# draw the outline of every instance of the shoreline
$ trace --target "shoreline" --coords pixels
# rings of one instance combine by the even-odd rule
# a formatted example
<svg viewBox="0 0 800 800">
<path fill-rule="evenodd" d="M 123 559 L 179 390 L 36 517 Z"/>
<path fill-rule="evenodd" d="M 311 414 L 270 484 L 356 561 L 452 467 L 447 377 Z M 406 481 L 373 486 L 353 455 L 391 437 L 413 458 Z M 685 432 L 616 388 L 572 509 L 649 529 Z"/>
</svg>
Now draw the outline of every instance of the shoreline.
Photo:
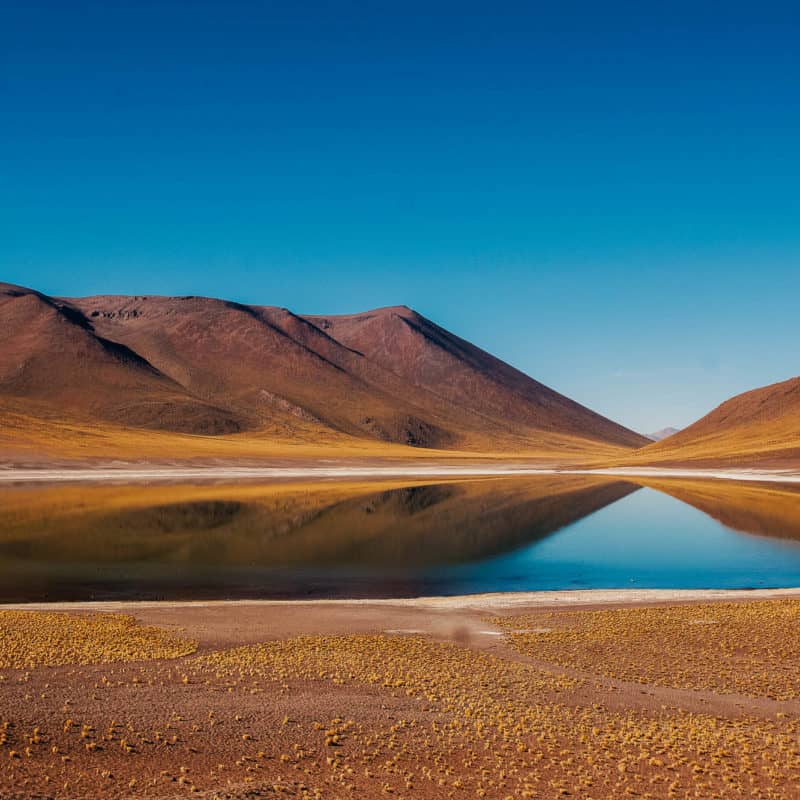
<svg viewBox="0 0 800 800">
<path fill-rule="evenodd" d="M 175 481 L 265 480 L 269 481 L 402 478 L 449 478 L 514 477 L 545 475 L 592 475 L 600 477 L 633 478 L 669 478 L 791 484 L 800 484 L 800 471 L 732 468 L 706 469 L 647 467 L 586 468 L 529 466 L 512 462 L 507 465 L 487 465 L 456 466 L 451 464 L 415 465 L 314 466 L 302 467 L 271 466 L 265 467 L 206 466 L 198 467 L 90 467 L 32 468 L 0 467 L 0 484 L 23 483 L 103 482 L 144 483 Z"/>
<path fill-rule="evenodd" d="M 667 603 L 722 602 L 730 600 L 755 600 L 800 597 L 800 587 L 754 589 L 643 589 L 639 588 L 556 590 L 521 592 L 502 592 L 481 594 L 406 598 L 352 598 L 205 600 L 115 600 L 0 603 L 0 610 L 57 611 L 108 611 L 174 609 L 207 609 L 216 610 L 271 607 L 294 608 L 321 606 L 337 609 L 372 607 L 465 611 L 486 611 L 526 607 L 567 607 Z"/>
</svg>

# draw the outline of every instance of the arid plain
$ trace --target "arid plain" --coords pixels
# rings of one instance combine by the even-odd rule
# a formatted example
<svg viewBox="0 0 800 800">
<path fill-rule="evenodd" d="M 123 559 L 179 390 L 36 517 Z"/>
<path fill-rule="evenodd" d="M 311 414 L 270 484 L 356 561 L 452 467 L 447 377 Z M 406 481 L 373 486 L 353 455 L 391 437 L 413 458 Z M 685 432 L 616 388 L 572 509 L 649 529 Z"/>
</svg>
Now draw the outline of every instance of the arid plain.
<svg viewBox="0 0 800 800">
<path fill-rule="evenodd" d="M 42 610 L 0 611 L 3 640 L 0 690 L 3 767 L 0 776 L 3 797 L 291 797 L 688 798 L 792 798 L 800 791 L 798 594 L 766 600 L 677 602 L 674 593 L 638 593 L 631 601 L 596 602 L 591 595 L 508 599 L 498 596 L 422 601 L 155 605 L 99 607 L 66 614 Z"/>
</svg>

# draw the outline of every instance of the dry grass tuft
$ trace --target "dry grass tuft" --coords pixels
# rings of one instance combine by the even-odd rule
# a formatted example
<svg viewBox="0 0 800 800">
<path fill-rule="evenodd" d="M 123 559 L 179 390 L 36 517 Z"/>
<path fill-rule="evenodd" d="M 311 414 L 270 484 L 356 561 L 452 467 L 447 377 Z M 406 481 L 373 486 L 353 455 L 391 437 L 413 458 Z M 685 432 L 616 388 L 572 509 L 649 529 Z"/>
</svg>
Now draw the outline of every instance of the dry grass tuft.
<svg viewBox="0 0 800 800">
<path fill-rule="evenodd" d="M 76 615 L 72 614 L 19 611 L 0 611 L 0 668 L 28 669 L 40 666 L 104 663 L 150 659 L 176 658 L 194 653 L 197 643 L 160 628 L 141 626 L 130 616 L 115 614 Z"/>
<path fill-rule="evenodd" d="M 509 631 L 512 644 L 520 652 L 560 666 L 581 669 L 624 680 L 685 689 L 708 690 L 781 700 L 800 698 L 800 600 L 775 600 L 770 601 L 551 613 L 545 612 L 514 617 L 498 618 L 492 621 Z"/>
<path fill-rule="evenodd" d="M 587 622 L 592 611 L 555 614 L 547 634 L 513 634 L 513 643 L 523 651 L 541 638 L 594 623 L 606 633 L 594 640 L 552 644 L 554 655 L 585 651 L 584 678 L 537 667 L 501 645 L 496 654 L 417 636 L 307 636 L 228 649 L 175 661 L 150 660 L 136 665 L 68 667 L 15 674 L 0 687 L 0 797 L 20 800 L 35 796 L 67 798 L 173 798 L 199 792 L 203 797 L 242 800 L 246 797 L 350 798 L 445 798 L 618 800 L 628 797 L 691 800 L 723 799 L 778 800 L 800 797 L 800 721 L 797 703 L 751 702 L 751 714 L 740 710 L 740 701 L 731 697 L 707 714 L 648 698 L 655 687 L 622 695 L 614 682 L 599 676 L 611 666 L 603 646 L 612 622 Z M 749 610 L 724 604 L 629 610 L 654 614 L 614 621 L 618 636 L 629 626 L 630 661 L 657 646 L 667 662 L 681 652 L 677 636 L 664 640 L 653 620 L 666 619 L 701 640 L 730 617 L 731 632 L 775 623 L 775 630 L 760 634 L 740 667 L 757 686 L 765 659 L 774 658 L 773 672 L 789 671 L 794 646 L 774 650 L 778 636 L 792 629 L 795 608 L 754 603 Z M 542 629 L 542 613 L 500 621 L 511 631 L 533 620 Z M 60 693 L 53 701 L 36 700 L 36 689 Z M 59 689 L 59 680 L 72 677 L 76 685 Z M 709 667 L 704 679 L 722 673 Z"/>
</svg>

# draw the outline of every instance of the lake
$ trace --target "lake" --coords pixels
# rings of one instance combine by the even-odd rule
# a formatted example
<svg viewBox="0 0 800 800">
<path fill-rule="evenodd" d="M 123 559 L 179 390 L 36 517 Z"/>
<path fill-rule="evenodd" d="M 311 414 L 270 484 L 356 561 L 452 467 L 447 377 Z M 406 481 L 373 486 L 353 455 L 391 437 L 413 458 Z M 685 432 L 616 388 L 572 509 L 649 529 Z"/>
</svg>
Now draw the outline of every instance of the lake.
<svg viewBox="0 0 800 800">
<path fill-rule="evenodd" d="M 548 475 L 432 483 L 379 481 L 258 484 L 7 486 L 0 489 L 0 601 L 329 597 L 397 597 L 488 592 L 602 588 L 755 588 L 800 586 L 800 491 L 795 487 L 665 479 L 645 483 L 577 475 Z"/>
</svg>

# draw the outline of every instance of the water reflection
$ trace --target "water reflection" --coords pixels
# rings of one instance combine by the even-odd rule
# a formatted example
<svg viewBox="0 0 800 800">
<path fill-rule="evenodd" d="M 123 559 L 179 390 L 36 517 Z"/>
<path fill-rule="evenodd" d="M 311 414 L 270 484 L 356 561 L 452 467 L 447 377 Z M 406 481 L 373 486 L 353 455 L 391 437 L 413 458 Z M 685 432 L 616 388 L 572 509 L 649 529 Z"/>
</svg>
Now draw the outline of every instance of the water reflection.
<svg viewBox="0 0 800 800">
<path fill-rule="evenodd" d="M 663 480 L 659 481 L 649 481 L 645 484 L 697 508 L 731 529 L 754 535 L 800 540 L 800 486 L 789 484 L 784 485 L 740 483 L 718 480 L 694 481 Z"/>
<path fill-rule="evenodd" d="M 0 490 L 0 600 L 84 599 L 118 597 L 144 598 L 330 596 L 383 596 L 582 587 L 800 585 L 800 493 L 791 488 L 700 482 L 648 482 L 649 489 L 627 481 L 562 475 L 431 484 L 326 483 L 310 485 L 16 487 Z M 730 528 L 772 538 L 741 537 Z"/>
</svg>

